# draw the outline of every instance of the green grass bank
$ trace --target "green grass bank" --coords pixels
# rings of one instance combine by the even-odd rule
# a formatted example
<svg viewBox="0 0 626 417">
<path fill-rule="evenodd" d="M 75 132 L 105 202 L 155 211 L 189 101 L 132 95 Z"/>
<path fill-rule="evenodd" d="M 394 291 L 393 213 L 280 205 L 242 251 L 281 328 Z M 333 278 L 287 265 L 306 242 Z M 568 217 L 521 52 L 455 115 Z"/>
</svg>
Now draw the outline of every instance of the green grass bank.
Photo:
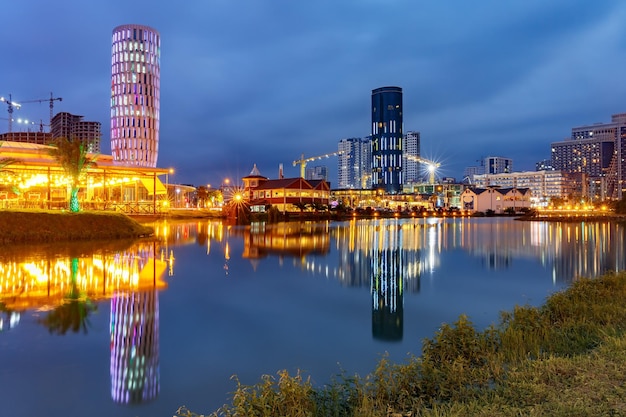
<svg viewBox="0 0 626 417">
<path fill-rule="evenodd" d="M 551 295 L 541 307 L 517 306 L 511 311 L 502 313 L 499 322 L 484 330 L 478 331 L 467 317 L 461 316 L 455 324 L 443 324 L 433 338 L 424 340 L 421 355 L 409 356 L 404 364 L 395 364 L 383 357 L 372 372 L 366 376 L 340 374 L 326 385 L 313 384 L 309 377 L 300 373 L 293 375 L 283 370 L 274 375 L 265 375 L 253 386 L 242 385 L 234 376 L 234 387 L 230 403 L 207 415 L 228 417 L 241 416 L 325 416 L 394 417 L 497 416 L 626 416 L 626 272 L 609 274 L 597 279 L 577 279 L 568 289 Z M 197 411 L 182 407 L 174 415 L 180 417 L 198 417 Z"/>
<path fill-rule="evenodd" d="M 154 231 L 151 227 L 141 224 L 135 220 L 121 213 L 88 211 L 76 213 L 64 211 L 29 210 L 0 210 L 0 244 L 15 244 L 55 242 L 138 238 L 152 236 Z"/>
</svg>

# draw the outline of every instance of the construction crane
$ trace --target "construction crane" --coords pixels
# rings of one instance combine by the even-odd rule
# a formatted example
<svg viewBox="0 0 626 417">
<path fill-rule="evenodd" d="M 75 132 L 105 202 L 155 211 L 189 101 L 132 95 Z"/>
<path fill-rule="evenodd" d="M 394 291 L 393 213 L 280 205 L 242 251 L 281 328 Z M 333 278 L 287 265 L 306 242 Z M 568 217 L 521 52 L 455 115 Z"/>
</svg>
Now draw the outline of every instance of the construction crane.
<svg viewBox="0 0 626 417">
<path fill-rule="evenodd" d="M 11 122 L 11 123 L 16 122 L 19 124 L 28 125 L 40 125 L 40 129 L 42 133 L 43 131 L 43 125 L 48 126 L 42 123 L 41 121 L 41 124 L 31 121 L 27 119 L 17 118 L 10 119 L 2 117 L 0 117 L 0 120 L 7 120 Z"/>
<path fill-rule="evenodd" d="M 300 164 L 300 176 L 301 178 L 305 178 L 305 171 L 306 165 L 307 163 L 312 161 L 330 157 L 332 156 L 336 156 L 342 153 L 342 151 L 336 151 L 338 152 L 334 152 L 318 156 L 311 157 L 307 158 L 304 157 L 304 154 L 302 154 L 300 159 L 293 161 L 293 166 Z"/>
<path fill-rule="evenodd" d="M 12 98 L 10 93 L 8 100 L 4 97 L 0 97 L 0 102 L 4 102 L 7 103 L 8 107 L 8 115 L 9 113 L 8 122 L 8 132 L 11 133 L 12 129 L 12 123 L 13 119 L 12 115 L 15 108 L 19 109 L 21 106 L 21 104 L 12 101 Z"/>
<path fill-rule="evenodd" d="M 27 103 L 38 102 L 40 103 L 45 102 L 49 102 L 50 114 L 50 120 L 49 122 L 51 127 L 52 122 L 53 114 L 54 101 L 59 100 L 57 101 L 62 101 L 62 97 L 54 97 L 52 91 L 50 94 L 50 98 L 44 99 L 38 99 L 22 101 L 21 103 Z"/>
<path fill-rule="evenodd" d="M 440 167 L 441 164 L 421 157 L 420 156 L 410 155 L 406 154 L 405 157 L 410 160 L 418 162 L 426 165 L 429 173 L 429 184 L 435 184 L 435 173 L 436 169 Z"/>
</svg>

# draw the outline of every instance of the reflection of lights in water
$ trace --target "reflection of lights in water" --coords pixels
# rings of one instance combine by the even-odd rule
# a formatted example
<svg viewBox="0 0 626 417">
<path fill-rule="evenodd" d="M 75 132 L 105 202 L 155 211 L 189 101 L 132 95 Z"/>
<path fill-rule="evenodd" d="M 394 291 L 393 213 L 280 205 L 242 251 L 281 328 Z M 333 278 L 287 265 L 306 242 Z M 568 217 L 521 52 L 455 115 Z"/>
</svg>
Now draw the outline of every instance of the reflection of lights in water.
<svg viewBox="0 0 626 417">
<path fill-rule="evenodd" d="M 0 317 L 0 331 L 9 330 L 15 328 L 19 323 L 21 317 L 20 313 L 16 312 L 7 312 L 7 316 L 6 323 L 4 318 Z"/>
<path fill-rule="evenodd" d="M 225 274 L 228 275 L 229 268 L 230 252 L 230 246 L 228 241 L 225 242 L 224 251 L 224 264 L 223 269 L 225 270 Z"/>
<path fill-rule="evenodd" d="M 71 264 L 73 257 L 44 257 L 35 261 L 29 259 L 24 262 L 14 261 L 0 262 L 0 302 L 4 303 L 7 309 L 20 311 L 31 308 L 46 308 L 61 304 L 66 293 L 74 284 L 77 290 L 91 299 L 109 298 L 116 290 L 134 290 L 145 287 L 164 287 L 165 283 L 161 279 L 161 275 L 166 271 L 167 263 L 154 258 L 155 244 L 151 243 L 140 243 L 122 252 L 108 254 L 96 253 L 92 255 L 80 257 L 75 265 L 77 269 L 73 281 Z"/>
<path fill-rule="evenodd" d="M 175 261 L 173 250 L 171 250 L 170 253 L 170 255 L 168 259 L 168 274 L 169 276 L 173 276 L 174 274 L 174 259 Z"/>
<path fill-rule="evenodd" d="M 111 378 L 111 392 L 112 398 L 115 402 L 124 404 L 145 402 L 154 399 L 158 394 L 160 389 L 159 374 L 159 305 L 158 294 L 156 290 L 142 292 L 120 293 L 111 299 L 110 333 L 111 341 L 110 374 Z"/>
<path fill-rule="evenodd" d="M 427 238 L 428 260 L 429 272 L 434 272 L 434 266 L 436 262 L 436 253 L 435 248 L 436 250 L 437 230 L 435 225 L 430 225 L 427 232 L 428 240 Z"/>
</svg>

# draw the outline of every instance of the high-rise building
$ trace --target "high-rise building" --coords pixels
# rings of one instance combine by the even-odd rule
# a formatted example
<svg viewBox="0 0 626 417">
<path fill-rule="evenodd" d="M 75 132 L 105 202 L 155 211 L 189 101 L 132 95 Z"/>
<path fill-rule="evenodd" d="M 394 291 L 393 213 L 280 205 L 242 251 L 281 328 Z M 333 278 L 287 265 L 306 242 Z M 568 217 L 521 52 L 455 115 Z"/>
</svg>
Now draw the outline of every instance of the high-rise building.
<svg viewBox="0 0 626 417">
<path fill-rule="evenodd" d="M 154 29 L 144 25 L 130 24 L 116 27 L 112 34 L 112 47 L 111 114 L 111 150 L 114 162 L 124 165 L 155 167 L 157 163 L 159 145 L 160 101 L 160 34 Z"/>
<path fill-rule="evenodd" d="M 338 144 L 338 189 L 363 189 L 371 187 L 371 176 L 372 164 L 371 141 L 369 137 L 366 138 L 351 138 L 341 139 Z"/>
<path fill-rule="evenodd" d="M 474 178 L 476 175 L 480 175 L 485 174 L 485 170 L 483 165 L 479 165 L 481 166 L 469 166 L 464 169 L 462 182 L 466 184 L 473 184 L 474 182 Z"/>
<path fill-rule="evenodd" d="M 83 116 L 75 115 L 65 112 L 59 112 L 52 118 L 51 125 L 51 134 L 52 138 L 64 137 L 70 140 L 78 140 L 82 142 L 89 153 L 100 153 L 101 127 L 101 122 L 84 121 Z"/>
<path fill-rule="evenodd" d="M 383 87 L 372 90 L 372 188 L 382 189 L 387 193 L 394 194 L 402 192 L 403 179 L 402 162 L 403 121 L 403 96 L 401 87 Z"/>
<path fill-rule="evenodd" d="M 536 171 L 554 170 L 551 159 L 543 159 L 545 160 L 538 161 L 536 164 Z"/>
<path fill-rule="evenodd" d="M 513 162 L 511 158 L 490 156 L 484 158 L 484 174 L 493 174 L 508 173 L 513 172 Z"/>
<path fill-rule="evenodd" d="M 626 113 L 612 115 L 611 123 L 599 123 L 572 128 L 571 138 L 551 144 L 551 160 L 553 169 L 569 172 L 578 172 L 586 174 L 590 181 L 600 183 L 602 190 L 601 194 L 607 197 L 616 198 L 621 198 L 624 191 L 623 188 L 626 183 L 626 163 L 624 156 L 626 152 L 626 128 Z"/>
<path fill-rule="evenodd" d="M 420 132 L 410 131 L 404 135 L 403 142 L 403 159 L 402 164 L 404 183 L 414 183 L 423 182 L 422 179 L 423 175 L 420 174 L 423 170 L 420 162 L 407 156 L 420 157 Z"/>
<path fill-rule="evenodd" d="M 328 181 L 328 168 L 325 166 L 315 166 L 306 168 L 305 177 L 306 180 L 321 180 Z"/>
</svg>

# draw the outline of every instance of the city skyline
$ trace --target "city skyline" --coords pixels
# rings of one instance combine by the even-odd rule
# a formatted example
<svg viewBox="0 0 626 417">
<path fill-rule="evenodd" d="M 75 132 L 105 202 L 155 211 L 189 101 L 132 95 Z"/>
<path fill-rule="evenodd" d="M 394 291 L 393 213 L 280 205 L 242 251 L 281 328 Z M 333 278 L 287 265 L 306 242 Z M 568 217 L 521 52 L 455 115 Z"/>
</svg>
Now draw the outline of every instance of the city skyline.
<svg viewBox="0 0 626 417">
<path fill-rule="evenodd" d="M 396 84 L 404 93 L 404 131 L 420 131 L 422 156 L 441 162 L 440 175 L 461 179 L 463 170 L 488 154 L 514 159 L 516 170 L 533 170 L 536 162 L 550 157 L 550 144 L 570 136 L 572 127 L 608 121 L 608 115 L 625 112 L 626 85 L 619 84 L 621 63 L 626 58 L 622 20 L 626 15 L 626 6 L 616 1 L 557 1 L 546 4 L 535 0 L 518 4 L 416 4 L 408 0 L 299 4 L 283 1 L 189 2 L 182 6 L 167 2 L 123 3 L 117 0 L 88 7 L 75 0 L 62 0 L 53 4 L 39 0 L 7 3 L 5 34 L 17 34 L 0 48 L 6 64 L 0 70 L 0 94 L 18 102 L 50 97 L 50 92 L 64 100 L 54 103 L 55 112 L 65 111 L 102 123 L 102 152 L 110 154 L 111 29 L 128 23 L 154 27 L 161 35 L 164 53 L 161 57 L 161 120 L 158 167 L 175 169 L 171 181 L 198 185 L 242 178 L 256 165 L 264 176 L 276 179 L 282 163 L 287 177 L 298 177 L 295 159 L 335 152 L 340 139 L 366 136 L 371 132 L 370 96 L 373 89 Z M 49 108 L 46 102 L 24 104 L 13 116 L 47 123 Z M 337 185 L 336 159 L 325 161 L 333 187 Z M 0 102 L 0 132 L 6 131 L 7 109 Z M 610 58 L 611 65 L 599 65 Z"/>
</svg>

